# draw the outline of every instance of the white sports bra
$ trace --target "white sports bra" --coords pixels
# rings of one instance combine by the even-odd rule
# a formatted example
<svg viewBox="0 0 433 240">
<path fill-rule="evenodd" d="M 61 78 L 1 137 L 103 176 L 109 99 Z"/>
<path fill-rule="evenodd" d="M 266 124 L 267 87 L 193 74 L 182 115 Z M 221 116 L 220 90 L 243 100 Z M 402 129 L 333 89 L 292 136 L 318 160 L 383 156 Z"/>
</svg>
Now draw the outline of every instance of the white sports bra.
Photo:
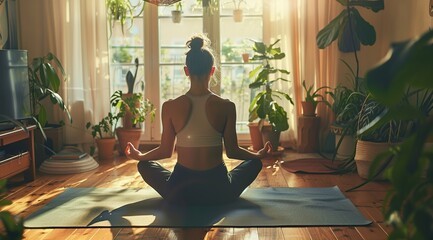
<svg viewBox="0 0 433 240">
<path fill-rule="evenodd" d="M 176 145 L 182 147 L 197 147 L 222 146 L 222 134 L 215 130 L 210 124 L 207 118 L 206 111 L 206 103 L 208 99 L 213 93 L 211 93 L 201 96 L 193 96 L 189 94 L 184 94 L 191 99 L 192 107 L 191 113 L 188 120 L 187 124 L 177 133 L 177 141 Z"/>
</svg>

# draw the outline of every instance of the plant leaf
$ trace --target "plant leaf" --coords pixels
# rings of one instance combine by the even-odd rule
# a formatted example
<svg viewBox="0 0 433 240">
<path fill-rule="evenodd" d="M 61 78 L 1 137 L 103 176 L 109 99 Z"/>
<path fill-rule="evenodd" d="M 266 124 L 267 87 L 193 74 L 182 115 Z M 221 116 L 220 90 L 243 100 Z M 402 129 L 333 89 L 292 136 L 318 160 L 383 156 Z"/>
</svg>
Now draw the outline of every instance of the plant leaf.
<svg viewBox="0 0 433 240">
<path fill-rule="evenodd" d="M 336 40 L 340 33 L 340 30 L 344 28 L 343 27 L 348 16 L 348 12 L 345 8 L 342 12 L 327 25 L 321 30 L 319 32 L 316 37 L 317 46 L 321 49 L 323 49 L 330 45 L 334 40 Z"/>
<path fill-rule="evenodd" d="M 351 11 L 354 23 L 354 30 L 359 40 L 363 45 L 367 45 L 372 46 L 376 41 L 376 33 L 375 28 L 362 17 L 357 9 L 353 8 Z"/>
<path fill-rule="evenodd" d="M 380 64 L 367 72 L 366 77 L 366 86 L 374 97 L 386 105 L 396 105 L 402 98 L 405 93 L 406 88 L 408 84 L 414 87 L 433 89 L 433 83 L 430 79 L 433 75 L 433 48 L 433 29 L 421 35 L 423 36 L 414 40 L 391 44 L 391 49 L 386 57 L 382 60 Z"/>
</svg>

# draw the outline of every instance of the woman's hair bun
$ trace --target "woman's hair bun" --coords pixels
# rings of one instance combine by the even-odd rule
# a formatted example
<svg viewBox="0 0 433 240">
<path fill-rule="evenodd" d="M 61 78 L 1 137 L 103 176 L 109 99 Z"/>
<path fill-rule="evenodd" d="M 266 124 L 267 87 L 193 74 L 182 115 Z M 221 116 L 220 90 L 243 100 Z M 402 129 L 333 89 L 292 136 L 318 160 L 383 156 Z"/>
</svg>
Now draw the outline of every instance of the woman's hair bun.
<svg viewBox="0 0 433 240">
<path fill-rule="evenodd" d="M 204 39 L 200 37 L 196 37 L 198 36 L 194 37 L 189 41 L 187 43 L 188 47 L 192 50 L 199 50 L 203 48 L 204 44 Z"/>
</svg>

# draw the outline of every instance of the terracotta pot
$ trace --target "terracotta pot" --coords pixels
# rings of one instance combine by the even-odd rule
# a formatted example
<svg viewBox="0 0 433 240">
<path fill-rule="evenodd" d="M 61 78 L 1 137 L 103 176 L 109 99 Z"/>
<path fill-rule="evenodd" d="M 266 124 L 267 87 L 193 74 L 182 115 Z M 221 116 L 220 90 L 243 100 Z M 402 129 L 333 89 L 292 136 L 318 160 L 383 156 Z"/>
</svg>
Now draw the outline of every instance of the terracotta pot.
<svg viewBox="0 0 433 240">
<path fill-rule="evenodd" d="M 243 20 L 243 10 L 241 9 L 234 9 L 233 12 L 233 16 L 234 22 L 242 22 Z"/>
<path fill-rule="evenodd" d="M 250 135 L 251 140 L 253 148 L 253 150 L 257 151 L 263 148 L 264 146 L 262 138 L 262 133 L 261 133 L 257 122 L 250 122 L 248 124 Z"/>
<path fill-rule="evenodd" d="M 355 158 L 357 169 L 358 175 L 364 179 L 368 179 L 369 170 L 372 162 L 378 154 L 385 152 L 387 149 L 396 144 L 385 142 L 387 143 L 379 143 L 366 141 L 358 140 L 356 146 Z M 376 180 L 385 180 L 383 174 L 381 174 L 374 179 Z"/>
<path fill-rule="evenodd" d="M 248 63 L 249 61 L 249 53 L 242 53 L 242 58 L 244 63 Z"/>
<path fill-rule="evenodd" d="M 271 143 L 272 147 L 272 152 L 276 152 L 278 151 L 280 135 L 282 133 L 279 131 L 273 131 L 271 125 L 264 125 L 261 130 L 262 135 L 262 139 L 263 143 L 266 143 L 268 141 Z"/>
<path fill-rule="evenodd" d="M 118 152 L 119 150 L 119 155 L 124 156 L 124 151 L 126 147 L 128 142 L 131 142 L 135 148 L 136 147 L 138 150 L 139 146 L 140 138 L 142 133 L 142 129 L 138 128 L 138 129 L 133 128 L 131 129 L 122 128 L 118 128 L 116 129 L 116 133 L 119 143 L 119 147 Z"/>
<path fill-rule="evenodd" d="M 301 103 L 303 112 L 303 115 L 308 117 L 312 117 L 316 116 L 316 106 L 311 102 L 302 101 Z"/>
<path fill-rule="evenodd" d="M 95 140 L 97 145 L 98 151 L 98 159 L 101 161 L 114 159 L 114 148 L 116 141 L 117 140 L 113 137 L 111 138 L 107 138 L 97 139 Z"/>
</svg>

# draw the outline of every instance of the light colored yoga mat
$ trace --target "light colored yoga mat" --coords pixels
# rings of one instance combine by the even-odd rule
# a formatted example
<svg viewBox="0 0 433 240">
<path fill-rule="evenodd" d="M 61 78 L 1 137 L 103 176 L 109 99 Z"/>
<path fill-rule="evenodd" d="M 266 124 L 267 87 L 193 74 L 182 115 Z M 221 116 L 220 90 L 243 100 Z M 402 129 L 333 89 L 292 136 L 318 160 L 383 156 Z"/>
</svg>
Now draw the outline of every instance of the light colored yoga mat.
<svg viewBox="0 0 433 240">
<path fill-rule="evenodd" d="M 70 228 L 93 227 L 208 227 L 212 226 L 231 227 L 265 227 L 288 226 L 350 226 L 367 225 L 372 222 L 366 219 L 357 209 L 349 199 L 345 198 L 337 186 L 327 188 L 249 188 L 241 196 L 239 200 L 230 204 L 218 206 L 208 206 L 178 207 L 169 205 L 152 189 L 80 188 L 70 188 L 66 190 L 46 205 L 25 219 L 24 224 L 26 228 Z"/>
</svg>

